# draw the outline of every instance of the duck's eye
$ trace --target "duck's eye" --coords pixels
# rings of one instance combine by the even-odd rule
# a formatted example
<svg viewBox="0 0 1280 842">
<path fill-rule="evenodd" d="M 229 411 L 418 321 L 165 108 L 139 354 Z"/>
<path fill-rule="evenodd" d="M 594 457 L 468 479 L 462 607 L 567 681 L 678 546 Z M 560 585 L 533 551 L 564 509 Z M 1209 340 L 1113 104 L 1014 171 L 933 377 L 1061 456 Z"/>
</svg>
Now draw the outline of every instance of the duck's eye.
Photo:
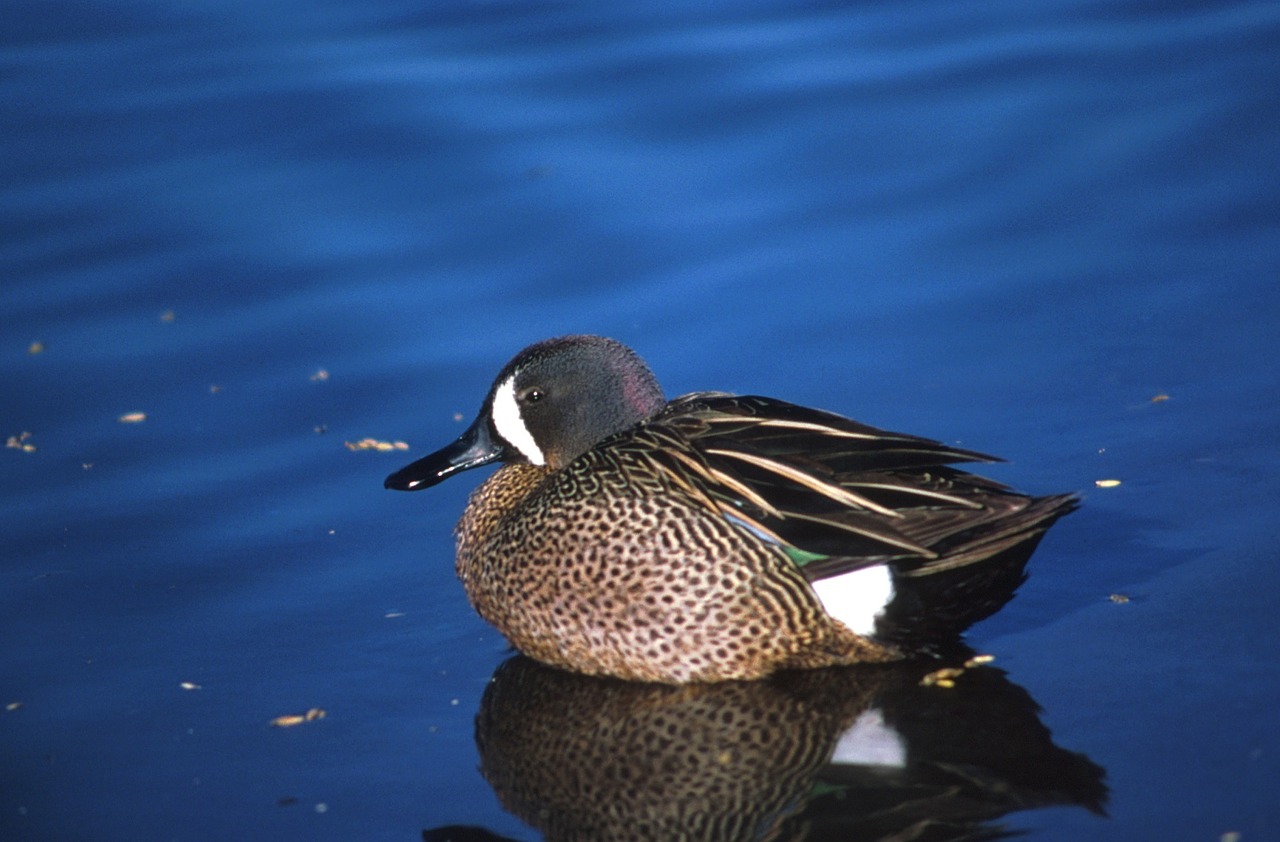
<svg viewBox="0 0 1280 842">
<path fill-rule="evenodd" d="M 544 392 L 535 388 L 530 388 L 521 393 L 520 399 L 526 403 L 536 403 L 544 397 Z"/>
</svg>

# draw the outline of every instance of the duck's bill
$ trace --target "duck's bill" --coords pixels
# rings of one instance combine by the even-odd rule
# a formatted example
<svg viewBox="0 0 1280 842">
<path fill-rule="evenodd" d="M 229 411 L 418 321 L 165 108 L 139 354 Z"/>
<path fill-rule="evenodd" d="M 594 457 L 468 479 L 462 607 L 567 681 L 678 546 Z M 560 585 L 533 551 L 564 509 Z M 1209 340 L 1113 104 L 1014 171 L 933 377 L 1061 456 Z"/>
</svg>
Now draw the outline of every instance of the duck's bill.
<svg viewBox="0 0 1280 842">
<path fill-rule="evenodd" d="M 485 422 L 481 418 L 453 443 L 427 456 L 412 463 L 387 477 L 384 483 L 384 488 L 405 491 L 419 490 L 438 484 L 453 474 L 493 462 L 503 457 L 504 451 L 502 444 L 491 436 Z"/>
</svg>

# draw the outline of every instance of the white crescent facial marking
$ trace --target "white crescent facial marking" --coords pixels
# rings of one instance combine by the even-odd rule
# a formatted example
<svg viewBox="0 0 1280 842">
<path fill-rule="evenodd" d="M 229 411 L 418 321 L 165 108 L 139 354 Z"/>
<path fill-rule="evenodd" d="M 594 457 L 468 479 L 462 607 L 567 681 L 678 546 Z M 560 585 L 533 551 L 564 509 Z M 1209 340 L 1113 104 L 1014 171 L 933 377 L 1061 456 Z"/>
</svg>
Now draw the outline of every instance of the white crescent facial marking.
<svg viewBox="0 0 1280 842">
<path fill-rule="evenodd" d="M 881 766 L 901 768 L 906 765 L 908 750 L 902 735 L 886 723 L 880 710 L 873 708 L 863 712 L 851 727 L 842 734 L 834 749 L 830 763 L 866 766 Z"/>
<path fill-rule="evenodd" d="M 497 432 L 502 439 L 515 448 L 533 465 L 546 465 L 545 457 L 525 425 L 515 395 L 515 375 L 511 375 L 499 385 L 495 392 L 491 407 L 491 415 Z"/>
<path fill-rule="evenodd" d="M 880 564 L 812 582 L 812 586 L 827 613 L 847 626 L 858 635 L 868 636 L 874 634 L 876 618 L 882 613 L 894 596 L 894 589 L 891 572 L 886 565 Z"/>
</svg>

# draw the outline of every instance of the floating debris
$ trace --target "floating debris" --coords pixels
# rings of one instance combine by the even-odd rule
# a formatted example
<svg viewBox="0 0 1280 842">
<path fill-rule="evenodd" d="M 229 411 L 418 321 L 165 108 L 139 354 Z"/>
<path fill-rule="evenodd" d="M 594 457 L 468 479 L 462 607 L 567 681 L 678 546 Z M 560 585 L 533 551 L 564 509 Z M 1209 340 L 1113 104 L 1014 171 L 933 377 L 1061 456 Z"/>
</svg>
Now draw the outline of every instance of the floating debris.
<svg viewBox="0 0 1280 842">
<path fill-rule="evenodd" d="M 212 394 L 217 394 L 223 391 L 223 386 L 215 384 L 211 384 L 208 391 Z"/>
<path fill-rule="evenodd" d="M 162 323 L 170 324 L 174 322 L 176 318 L 176 313 L 172 310 L 167 310 L 160 314 L 159 319 Z"/>
<path fill-rule="evenodd" d="M 1167 393 L 1159 393 L 1151 398 L 1150 401 L 1153 403 L 1159 403 L 1167 401 L 1171 398 Z"/>
<path fill-rule="evenodd" d="M 27 353 L 30 355 L 36 355 L 41 353 L 45 350 L 45 346 L 43 342 L 37 340 L 30 343 L 27 348 Z"/>
<path fill-rule="evenodd" d="M 147 419 L 146 413 L 142 412 L 130 412 L 118 417 L 118 422 L 123 423 L 141 423 Z"/>
<path fill-rule="evenodd" d="M 980 654 L 970 657 L 961 667 L 949 667 L 938 669 L 923 676 L 919 682 L 920 686 L 934 686 L 947 689 L 955 687 L 955 680 L 969 670 L 993 662 L 995 657 L 988 654 Z"/>
<path fill-rule="evenodd" d="M 354 451 L 364 450 L 387 451 L 399 451 L 408 450 L 409 446 L 406 442 L 400 441 L 391 442 L 378 440 L 370 438 L 366 438 L 356 442 L 343 442 L 347 449 Z"/>
<path fill-rule="evenodd" d="M 269 724 L 275 727 L 291 727 L 312 721 L 322 719 L 326 716 L 326 712 L 322 709 L 318 708 L 313 708 L 308 710 L 305 714 L 295 714 L 279 716 L 271 720 Z"/>
<path fill-rule="evenodd" d="M 1114 488 L 1121 485 L 1122 481 L 1118 479 L 1102 479 L 1095 481 L 1095 486 L 1099 488 Z"/>
<path fill-rule="evenodd" d="M 202 685 L 193 682 L 183 681 L 179 685 L 182 689 L 190 691 L 194 690 L 198 690 L 202 689 Z"/>
<path fill-rule="evenodd" d="M 946 688 L 950 688 L 955 686 L 954 678 L 957 678 L 965 672 L 964 668 L 960 667 L 949 667 L 936 670 L 923 676 L 919 683 L 922 686 L 936 686 Z"/>
<path fill-rule="evenodd" d="M 309 379 L 313 382 L 326 382 L 330 377 L 329 372 L 322 368 L 311 375 Z"/>
<path fill-rule="evenodd" d="M 1112 603 L 1121 604 L 1126 604 L 1131 602 L 1131 597 L 1125 594 L 1119 593 L 1111 593 L 1108 598 Z"/>
<path fill-rule="evenodd" d="M 23 702 L 19 701 L 14 701 L 7 704 L 5 708 L 6 711 L 9 712 L 15 711 L 23 707 Z"/>
<path fill-rule="evenodd" d="M 6 443 L 6 448 L 18 449 L 24 452 L 34 452 L 37 448 L 30 440 L 33 434 L 29 432 L 23 432 L 18 435 L 8 437 Z"/>
</svg>

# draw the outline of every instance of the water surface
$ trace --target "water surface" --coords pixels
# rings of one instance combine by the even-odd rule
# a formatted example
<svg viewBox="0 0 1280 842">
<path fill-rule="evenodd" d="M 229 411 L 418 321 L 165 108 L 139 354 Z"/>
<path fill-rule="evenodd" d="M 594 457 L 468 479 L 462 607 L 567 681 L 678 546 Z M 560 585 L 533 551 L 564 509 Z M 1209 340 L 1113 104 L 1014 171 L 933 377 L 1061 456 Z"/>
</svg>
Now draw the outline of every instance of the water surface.
<svg viewBox="0 0 1280 842">
<path fill-rule="evenodd" d="M 989 822 L 1042 839 L 1266 839 L 1277 835 L 1276 574 L 1278 240 L 1277 8 L 1272 4 L 1021 3 L 707 4 L 351 3 L 43 3 L 12 10 L 1 37 L 0 434 L 24 438 L 5 450 L 0 582 L 0 788 L 0 837 L 18 839 L 418 839 L 423 829 L 467 825 L 515 839 L 538 839 L 481 777 L 475 717 L 507 647 L 468 607 L 453 574 L 451 530 L 473 478 L 409 496 L 383 492 L 382 476 L 460 433 L 500 365 L 525 343 L 569 331 L 610 334 L 639 349 L 672 395 L 699 388 L 768 394 L 1008 457 L 989 473 L 1033 493 L 1084 490 L 1086 505 L 1047 536 L 1019 598 L 969 636 L 1037 705 L 1054 744 L 1106 769 L 1107 818 L 1076 805 L 1014 811 Z M 346 449 L 364 437 L 409 443 L 408 453 Z M 326 717 L 285 729 L 267 723 L 316 708 Z"/>
</svg>

